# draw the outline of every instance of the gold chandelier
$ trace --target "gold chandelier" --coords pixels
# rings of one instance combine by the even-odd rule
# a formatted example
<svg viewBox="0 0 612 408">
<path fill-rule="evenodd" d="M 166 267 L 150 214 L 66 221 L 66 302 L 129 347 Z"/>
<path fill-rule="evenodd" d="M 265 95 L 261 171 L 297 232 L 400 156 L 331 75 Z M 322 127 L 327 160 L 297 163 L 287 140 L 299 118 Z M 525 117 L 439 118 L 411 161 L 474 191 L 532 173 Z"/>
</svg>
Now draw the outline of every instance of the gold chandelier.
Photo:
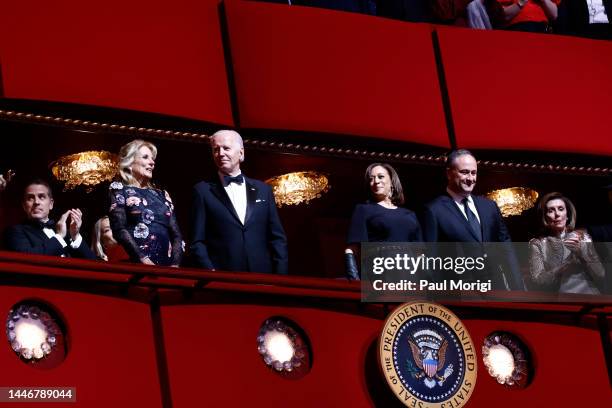
<svg viewBox="0 0 612 408">
<path fill-rule="evenodd" d="M 51 170 L 54 177 L 59 181 L 65 182 L 64 191 L 72 189 L 79 185 L 85 186 L 87 192 L 91 192 L 94 186 L 105 181 L 112 181 L 118 171 L 118 157 L 107 151 L 87 151 L 62 157 L 50 164 Z"/>
<path fill-rule="evenodd" d="M 539 195 L 537 191 L 523 187 L 511 187 L 492 191 L 486 194 L 486 197 L 496 202 L 501 212 L 503 217 L 507 217 L 511 215 L 519 215 L 524 211 L 533 207 Z"/>
<path fill-rule="evenodd" d="M 296 205 L 303 202 L 308 203 L 311 199 L 320 198 L 322 194 L 328 191 L 330 187 L 327 177 L 323 174 L 312 171 L 306 171 L 302 172 L 295 172 L 282 175 L 271 178 L 264 181 L 272 187 L 277 206 L 281 207 L 284 205 Z"/>
</svg>

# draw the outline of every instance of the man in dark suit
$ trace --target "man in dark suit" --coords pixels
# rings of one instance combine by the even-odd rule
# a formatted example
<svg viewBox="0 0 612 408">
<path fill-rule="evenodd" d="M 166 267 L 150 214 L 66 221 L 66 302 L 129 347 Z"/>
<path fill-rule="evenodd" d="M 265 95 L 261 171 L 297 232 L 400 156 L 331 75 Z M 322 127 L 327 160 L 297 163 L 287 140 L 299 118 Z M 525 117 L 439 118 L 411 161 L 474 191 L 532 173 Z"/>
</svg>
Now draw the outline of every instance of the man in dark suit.
<svg viewBox="0 0 612 408">
<path fill-rule="evenodd" d="M 562 34 L 568 34 L 597 39 L 604 39 L 608 40 L 612 39 L 612 0 L 563 0 L 559 6 L 559 16 L 557 20 L 557 31 Z"/>
<path fill-rule="evenodd" d="M 469 253 L 475 253 L 475 248 L 482 253 L 485 249 L 484 243 L 501 242 L 510 243 L 511 239 L 502 218 L 500 211 L 495 202 L 486 198 L 472 195 L 477 179 L 477 161 L 468 150 L 462 149 L 451 152 L 448 157 L 446 165 L 447 185 L 447 194 L 439 196 L 426 206 L 423 229 L 425 240 L 429 242 L 442 242 L 467 243 L 459 246 L 456 255 L 465 255 Z M 519 290 L 524 289 L 523 281 L 520 274 L 517 260 L 511 245 L 502 245 L 497 248 L 502 250 L 505 267 L 502 271 L 496 272 L 497 266 L 488 264 L 484 275 L 474 277 L 492 279 L 493 288 Z"/>
<path fill-rule="evenodd" d="M 23 223 L 9 228 L 6 235 L 6 245 L 9 250 L 20 252 L 57 256 L 90 259 L 96 259 L 95 255 L 85 243 L 79 231 L 82 224 L 82 213 L 80 209 L 71 209 L 65 212 L 56 223 L 50 220 L 49 216 L 54 204 L 51 188 L 45 180 L 33 180 L 25 189 L 22 204 L 27 220 Z"/>
<path fill-rule="evenodd" d="M 211 136 L 212 155 L 218 170 L 218 175 L 214 181 L 197 183 L 193 190 L 191 252 L 197 265 L 203 268 L 212 269 L 286 274 L 288 270 L 288 260 L 286 236 L 278 215 L 271 187 L 260 181 L 244 177 L 241 173 L 240 164 L 244 159 L 244 150 L 241 136 L 236 131 L 220 130 Z"/>
<path fill-rule="evenodd" d="M 594 225 L 588 225 L 587 230 L 595 244 L 597 252 L 606 270 L 605 280 L 603 293 L 608 294 L 612 294 L 612 223 L 606 223 L 608 224 Z M 604 187 L 608 194 L 608 200 L 611 205 L 612 203 L 612 184 L 611 184 Z"/>
</svg>

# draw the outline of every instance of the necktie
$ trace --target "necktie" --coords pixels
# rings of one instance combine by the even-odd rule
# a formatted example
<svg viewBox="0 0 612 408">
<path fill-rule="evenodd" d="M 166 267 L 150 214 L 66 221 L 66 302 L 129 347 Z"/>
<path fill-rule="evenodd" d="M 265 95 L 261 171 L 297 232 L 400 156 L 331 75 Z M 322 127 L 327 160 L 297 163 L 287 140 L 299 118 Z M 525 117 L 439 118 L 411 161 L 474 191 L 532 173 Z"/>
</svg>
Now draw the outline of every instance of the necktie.
<svg viewBox="0 0 612 408">
<path fill-rule="evenodd" d="M 224 183 L 226 186 L 232 183 L 242 184 L 244 181 L 244 176 L 241 174 L 238 175 L 233 177 L 232 176 L 224 175 L 223 177 Z"/>
<path fill-rule="evenodd" d="M 462 201 L 470 228 L 471 228 L 476 235 L 478 241 L 482 241 L 482 234 L 479 221 L 474 213 L 473 213 L 468 204 L 469 201 L 467 197 L 462 200 Z"/>
</svg>

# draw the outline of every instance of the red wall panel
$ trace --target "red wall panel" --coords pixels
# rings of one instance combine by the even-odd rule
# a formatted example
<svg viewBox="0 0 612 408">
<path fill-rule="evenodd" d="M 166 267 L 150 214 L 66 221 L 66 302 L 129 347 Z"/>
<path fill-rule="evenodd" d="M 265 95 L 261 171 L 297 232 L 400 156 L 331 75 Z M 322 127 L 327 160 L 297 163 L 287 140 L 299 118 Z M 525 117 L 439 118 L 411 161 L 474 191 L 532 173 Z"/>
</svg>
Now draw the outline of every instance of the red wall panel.
<svg viewBox="0 0 612 408">
<path fill-rule="evenodd" d="M 162 306 L 162 316 L 173 406 L 177 408 L 192 406 L 194 401 L 204 400 L 208 406 L 240 407 L 249 406 L 283 407 L 394 406 L 400 406 L 382 379 L 375 354 L 371 352 L 383 326 L 383 321 L 368 317 L 303 307 L 292 307 L 251 305 Z M 600 335 L 597 330 L 559 324 L 518 321 L 463 319 L 476 346 L 478 357 L 478 378 L 469 406 L 490 407 L 493 400 L 498 408 L 508 408 L 538 404 L 561 406 L 611 405 L 612 397 Z M 274 374 L 263 363 L 257 351 L 256 335 L 262 322 L 275 314 L 288 317 L 301 326 L 309 336 L 312 346 L 314 363 L 311 372 L 300 380 L 286 380 Z M 511 332 L 523 340 L 532 354 L 535 370 L 532 383 L 524 390 L 508 390 L 489 376 L 482 362 L 481 347 L 486 336 L 498 330 Z"/>
<path fill-rule="evenodd" d="M 167 114 L 231 125 L 232 121 L 218 12 L 219 0 L 181 0 L 170 2 L 140 0 L 126 1 L 115 0 L 93 1 L 60 0 L 52 2 L 4 2 L 0 16 L 0 55 L 5 97 L 89 104 Z"/>
<path fill-rule="evenodd" d="M 202 400 L 210 407 L 242 407 L 246 406 L 287 407 L 334 407 L 347 406 L 362 407 L 371 405 L 364 383 L 364 358 L 367 348 L 382 325 L 378 320 L 332 312 L 304 308 L 270 307 L 258 305 L 212 305 L 208 306 L 172 306 L 162 307 L 164 338 L 166 346 L 173 407 L 178 408 L 193 406 L 194 401 Z M 256 338 L 261 324 L 268 318 L 277 315 L 282 315 L 293 320 L 308 333 L 313 349 L 313 364 L 311 372 L 299 380 L 288 380 L 280 377 L 267 368 L 258 353 Z"/>
<path fill-rule="evenodd" d="M 312 8 L 230 0 L 226 4 L 232 58 L 241 127 L 300 130 L 371 136 L 441 146 L 449 146 L 445 123 L 429 25 L 410 24 L 367 16 Z"/>
<path fill-rule="evenodd" d="M 161 407 L 161 398 L 154 347 L 149 305 L 114 298 L 66 291 L 31 288 L 0 286 L 0 320 L 4 323 L 12 306 L 25 299 L 36 299 L 52 305 L 63 317 L 68 330 L 69 348 L 66 359 L 57 367 L 44 370 L 31 367 L 21 362 L 10 348 L 3 328 L 0 343 L 0 386 L 35 386 L 76 387 L 77 402 L 61 406 L 104 407 L 122 406 L 145 407 Z M 24 407 L 24 404 L 1 404 L 8 406 Z"/>
<path fill-rule="evenodd" d="M 582 406 L 607 406 L 612 404 L 612 391 L 609 386 L 607 369 L 599 332 L 596 330 L 550 323 L 516 321 L 470 320 L 464 320 L 478 351 L 478 375 L 474 393 L 468 406 L 487 407 L 492 406 L 491 401 L 495 401 L 494 407 L 505 408 L 539 406 L 557 406 L 561 407 Z M 527 388 L 520 390 L 510 390 L 499 384 L 488 374 L 482 360 L 481 348 L 485 337 L 495 331 L 508 331 L 519 337 L 528 346 L 536 370 L 532 382 Z"/>
<path fill-rule="evenodd" d="M 612 43 L 606 42 L 550 35 L 497 31 L 484 31 L 439 27 L 438 32 L 454 121 L 458 146 L 470 148 L 518 149 L 612 155 L 612 145 L 609 141 L 610 133 L 609 118 L 612 113 L 612 77 L 609 70 L 612 65 Z"/>
</svg>

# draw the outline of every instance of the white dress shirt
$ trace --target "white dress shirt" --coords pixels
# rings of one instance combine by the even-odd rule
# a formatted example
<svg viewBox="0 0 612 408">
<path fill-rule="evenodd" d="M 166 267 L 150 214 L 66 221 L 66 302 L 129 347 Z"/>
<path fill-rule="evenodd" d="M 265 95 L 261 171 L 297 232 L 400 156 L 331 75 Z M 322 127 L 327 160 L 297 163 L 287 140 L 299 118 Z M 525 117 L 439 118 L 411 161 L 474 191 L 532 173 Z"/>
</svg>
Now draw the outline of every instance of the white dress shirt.
<svg viewBox="0 0 612 408">
<path fill-rule="evenodd" d="M 246 180 L 240 184 L 231 182 L 225 187 L 223 178 L 224 174 L 219 172 L 219 176 L 222 184 L 241 222 L 244 226 L 247 205 L 246 188 Z"/>
<path fill-rule="evenodd" d="M 67 244 L 63 237 L 56 233 L 53 229 L 45 227 L 44 229 L 43 227 L 43 233 L 50 239 L 55 237 L 64 249 L 67 245 Z M 70 244 L 70 245 L 73 249 L 77 249 L 81 244 L 82 240 L 82 237 L 79 232 L 76 237 Z M 63 253 L 61 256 L 64 257 Z"/>
<path fill-rule="evenodd" d="M 447 188 L 447 191 L 466 219 L 468 219 L 465 210 L 464 206 L 462 202 L 463 196 L 455 193 Z M 474 201 L 471 195 L 467 197 L 468 199 L 468 206 L 475 215 L 480 224 L 480 218 L 477 210 L 475 206 Z"/>
<path fill-rule="evenodd" d="M 589 24 L 605 24 L 610 23 L 602 0 L 586 0 L 589 13 Z"/>
</svg>

